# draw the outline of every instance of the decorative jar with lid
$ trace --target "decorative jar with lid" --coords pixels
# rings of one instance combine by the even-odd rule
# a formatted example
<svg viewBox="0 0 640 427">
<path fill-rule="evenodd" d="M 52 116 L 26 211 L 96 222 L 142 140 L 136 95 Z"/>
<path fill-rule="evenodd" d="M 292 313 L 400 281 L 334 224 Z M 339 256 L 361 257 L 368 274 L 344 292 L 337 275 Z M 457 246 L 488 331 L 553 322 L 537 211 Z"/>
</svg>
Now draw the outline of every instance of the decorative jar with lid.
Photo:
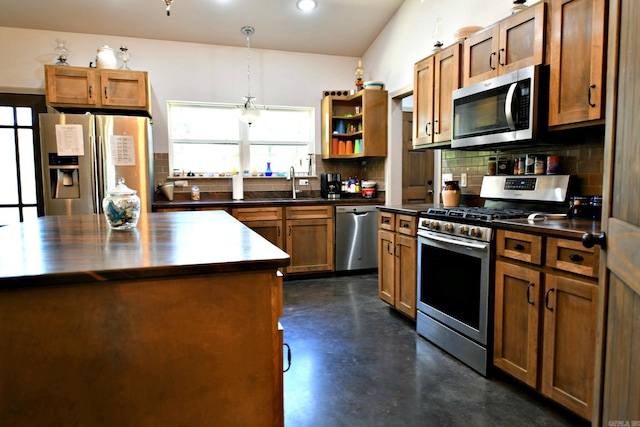
<svg viewBox="0 0 640 427">
<path fill-rule="evenodd" d="M 117 69 L 117 61 L 114 50 L 110 47 L 107 44 L 97 49 L 96 64 L 96 68 L 111 69 Z"/>
<path fill-rule="evenodd" d="M 122 230 L 126 230 L 135 228 L 139 219 L 140 209 L 140 199 L 136 194 L 137 192 L 127 187 L 123 178 L 119 178 L 117 186 L 113 189 L 107 192 L 103 200 L 103 211 L 109 225 L 112 229 Z"/>
</svg>

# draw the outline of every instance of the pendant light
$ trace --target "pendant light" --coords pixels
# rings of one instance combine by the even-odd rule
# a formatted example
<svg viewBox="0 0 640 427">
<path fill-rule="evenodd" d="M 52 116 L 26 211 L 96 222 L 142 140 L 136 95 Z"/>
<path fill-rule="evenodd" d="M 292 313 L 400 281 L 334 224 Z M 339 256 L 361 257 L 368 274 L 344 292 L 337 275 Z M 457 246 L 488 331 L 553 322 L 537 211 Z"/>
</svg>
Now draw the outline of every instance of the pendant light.
<svg viewBox="0 0 640 427">
<path fill-rule="evenodd" d="M 243 34 L 245 34 L 247 41 L 247 77 L 248 91 L 247 96 L 242 98 L 245 100 L 244 104 L 241 108 L 241 113 L 240 120 L 246 123 L 250 126 L 259 118 L 260 112 L 255 105 L 254 102 L 255 97 L 251 96 L 250 66 L 250 36 L 254 34 L 255 31 L 253 27 L 249 26 L 244 26 L 241 30 Z"/>
<path fill-rule="evenodd" d="M 173 1 L 174 0 L 164 0 L 166 6 L 166 10 L 167 16 L 170 16 L 170 7 Z"/>
</svg>

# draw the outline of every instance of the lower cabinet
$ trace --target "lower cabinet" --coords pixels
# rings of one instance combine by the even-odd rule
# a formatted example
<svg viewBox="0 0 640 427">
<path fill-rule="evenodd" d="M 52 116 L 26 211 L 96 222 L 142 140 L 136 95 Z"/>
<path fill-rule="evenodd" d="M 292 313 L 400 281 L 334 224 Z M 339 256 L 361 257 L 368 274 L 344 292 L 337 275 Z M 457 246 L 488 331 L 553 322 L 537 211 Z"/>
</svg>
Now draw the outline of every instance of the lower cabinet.
<svg viewBox="0 0 640 427">
<path fill-rule="evenodd" d="M 283 250 L 285 250 L 283 236 L 283 221 L 282 208 L 278 207 L 267 207 L 265 208 L 236 208 L 232 209 L 232 215 L 237 219 L 269 241 L 271 243 Z"/>
<path fill-rule="evenodd" d="M 417 240 L 416 236 L 417 218 L 412 216 L 380 211 L 378 225 L 378 289 L 379 297 L 405 315 L 415 320 L 416 316 L 416 295 L 417 289 L 416 284 Z"/>
<path fill-rule="evenodd" d="M 494 365 L 584 418 L 590 421 L 593 404 L 593 395 L 597 309 L 597 260 L 599 256 L 599 248 L 586 249 L 577 241 L 498 230 L 497 235 L 495 297 Z"/>
<path fill-rule="evenodd" d="M 334 206 L 297 206 L 286 208 L 286 219 L 285 223 L 286 231 L 286 250 L 291 258 L 291 264 L 284 270 L 288 273 L 297 273 L 334 271 Z"/>
</svg>

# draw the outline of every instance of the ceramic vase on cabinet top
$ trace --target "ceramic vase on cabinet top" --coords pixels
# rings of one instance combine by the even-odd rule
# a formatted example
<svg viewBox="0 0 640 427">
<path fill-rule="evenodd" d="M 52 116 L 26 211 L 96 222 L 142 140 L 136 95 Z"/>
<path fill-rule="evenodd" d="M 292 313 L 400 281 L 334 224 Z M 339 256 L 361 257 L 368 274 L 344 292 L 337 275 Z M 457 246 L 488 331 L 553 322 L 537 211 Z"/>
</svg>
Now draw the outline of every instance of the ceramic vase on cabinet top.
<svg viewBox="0 0 640 427">
<path fill-rule="evenodd" d="M 114 50 L 107 45 L 105 45 L 97 49 L 96 64 L 96 68 L 111 69 L 117 69 L 117 60 L 115 55 Z"/>
</svg>

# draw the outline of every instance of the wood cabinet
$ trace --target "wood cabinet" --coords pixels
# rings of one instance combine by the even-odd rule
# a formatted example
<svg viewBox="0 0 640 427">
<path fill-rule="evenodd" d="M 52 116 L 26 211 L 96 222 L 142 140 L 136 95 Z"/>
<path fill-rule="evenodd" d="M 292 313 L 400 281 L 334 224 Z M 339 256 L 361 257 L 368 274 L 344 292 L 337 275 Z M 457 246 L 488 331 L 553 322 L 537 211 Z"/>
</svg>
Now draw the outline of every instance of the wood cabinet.
<svg viewBox="0 0 640 427">
<path fill-rule="evenodd" d="M 416 320 L 416 299 L 417 287 L 416 283 L 417 243 L 416 233 L 417 223 L 417 218 L 412 216 L 380 211 L 378 217 L 378 290 L 380 298 L 410 318 Z"/>
<path fill-rule="evenodd" d="M 300 273 L 334 271 L 334 206 L 302 206 L 286 207 L 286 219 L 285 223 L 286 235 L 286 252 L 291 256 L 291 264 L 285 269 L 285 273 Z"/>
<path fill-rule="evenodd" d="M 45 65 L 46 102 L 49 106 L 61 108 L 75 108 L 108 109 L 134 111 L 144 111 L 150 114 L 150 101 L 148 76 L 147 72 L 141 71 L 102 69 L 65 66 Z"/>
<path fill-rule="evenodd" d="M 590 419 L 593 405 L 593 389 L 597 311 L 597 285 L 599 248 L 584 249 L 580 241 L 499 230 L 497 234 L 495 296 L 494 365 L 532 387 L 538 389 L 541 393 L 586 419 Z"/>
<path fill-rule="evenodd" d="M 322 120 L 321 124 L 322 136 L 322 159 L 373 157 L 385 157 L 387 153 L 388 92 L 384 90 L 363 89 L 353 95 L 343 96 L 325 96 L 322 100 Z"/>
<path fill-rule="evenodd" d="M 546 2 L 539 2 L 521 11 L 470 36 L 464 41 L 463 78 L 463 86 L 468 86 L 502 74 L 525 67 L 545 63 L 545 40 Z"/>
<path fill-rule="evenodd" d="M 283 235 L 283 221 L 282 208 L 278 207 L 266 207 L 264 208 L 236 208 L 232 209 L 232 215 L 273 244 L 283 250 L 285 250 Z"/>
<path fill-rule="evenodd" d="M 606 39 L 606 4 L 605 0 L 559 0 L 552 2 L 551 9 L 550 73 L 549 126 L 583 124 L 604 119 L 605 69 L 604 55 Z"/>
<path fill-rule="evenodd" d="M 414 67 L 414 108 L 413 131 L 413 148 L 423 148 L 429 144 L 450 141 L 452 136 L 452 91 L 460 87 L 460 53 L 461 45 L 456 43 L 416 63 Z"/>
</svg>

